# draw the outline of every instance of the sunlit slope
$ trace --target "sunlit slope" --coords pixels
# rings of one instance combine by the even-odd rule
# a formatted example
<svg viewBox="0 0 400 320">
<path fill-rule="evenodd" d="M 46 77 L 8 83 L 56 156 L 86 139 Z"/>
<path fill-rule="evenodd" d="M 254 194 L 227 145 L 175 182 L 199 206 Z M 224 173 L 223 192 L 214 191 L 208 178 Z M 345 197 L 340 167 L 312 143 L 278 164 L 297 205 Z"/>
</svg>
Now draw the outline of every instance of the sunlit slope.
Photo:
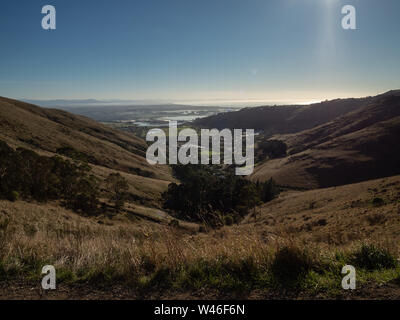
<svg viewBox="0 0 400 320">
<path fill-rule="evenodd" d="M 389 177 L 336 187 L 327 188 L 304 191 L 286 191 L 282 193 L 274 200 L 257 208 L 256 215 L 252 214 L 245 218 L 238 228 L 242 231 L 248 230 L 265 235 L 266 240 L 293 239 L 321 244 L 340 246 L 346 246 L 350 244 L 368 240 L 396 247 L 400 240 L 400 176 Z"/>
<path fill-rule="evenodd" d="M 58 110 L 41 108 L 27 103 L 0 97 L 0 138 L 15 147 L 21 146 L 44 152 L 57 153 L 60 148 L 71 147 L 87 156 L 90 163 L 138 175 L 157 179 L 170 180 L 171 176 L 167 166 L 153 166 L 148 164 L 145 158 L 146 145 L 144 141 L 136 137 L 113 129 L 85 117 Z"/>
</svg>

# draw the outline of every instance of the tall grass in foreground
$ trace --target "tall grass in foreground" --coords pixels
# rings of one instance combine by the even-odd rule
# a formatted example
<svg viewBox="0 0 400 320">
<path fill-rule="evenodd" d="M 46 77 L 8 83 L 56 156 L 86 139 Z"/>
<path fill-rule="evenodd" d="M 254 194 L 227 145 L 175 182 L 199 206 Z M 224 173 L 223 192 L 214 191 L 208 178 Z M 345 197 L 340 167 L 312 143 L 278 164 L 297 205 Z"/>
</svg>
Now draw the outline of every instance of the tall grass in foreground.
<svg viewBox="0 0 400 320">
<path fill-rule="evenodd" d="M 194 290 L 202 288 L 212 288 L 220 291 L 235 292 L 244 292 L 256 289 L 268 289 L 291 288 L 303 290 L 334 290 L 340 288 L 343 264 L 354 263 L 365 272 L 363 277 L 368 280 L 372 271 L 383 269 L 396 270 L 390 274 L 397 274 L 397 261 L 389 249 L 381 249 L 375 246 L 356 246 L 348 250 L 325 249 L 315 244 L 305 244 L 298 241 L 282 238 L 274 240 L 264 239 L 250 229 L 227 228 L 225 232 L 191 235 L 173 227 L 128 223 L 123 223 L 111 225 L 99 224 L 92 220 L 71 214 L 58 208 L 42 210 L 40 206 L 32 205 L 26 208 L 21 204 L 12 204 L 18 207 L 17 213 L 11 214 L 9 210 L 0 210 L 0 279 L 22 279 L 36 281 L 41 277 L 40 272 L 43 265 L 50 264 L 56 267 L 58 281 L 73 283 L 82 282 L 94 285 L 108 285 L 123 283 L 142 292 L 154 290 Z"/>
</svg>

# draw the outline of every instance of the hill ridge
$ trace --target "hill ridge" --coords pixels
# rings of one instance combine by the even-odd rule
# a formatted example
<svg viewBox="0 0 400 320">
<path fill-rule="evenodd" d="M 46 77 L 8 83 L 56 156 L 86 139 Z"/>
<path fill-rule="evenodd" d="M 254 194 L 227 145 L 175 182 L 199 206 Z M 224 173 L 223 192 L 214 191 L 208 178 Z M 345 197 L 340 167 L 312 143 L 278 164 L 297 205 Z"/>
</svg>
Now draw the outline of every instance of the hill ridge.
<svg viewBox="0 0 400 320">
<path fill-rule="evenodd" d="M 168 167 L 154 166 L 149 165 L 145 158 L 146 142 L 139 138 L 111 128 L 83 116 L 74 114 L 61 110 L 44 108 L 16 100 L 0 97 L 0 139 L 15 147 L 20 147 L 30 148 L 35 151 L 46 152 L 55 154 L 62 148 L 69 147 L 88 156 L 90 163 L 112 169 L 147 177 L 171 181 L 172 178 Z"/>
</svg>

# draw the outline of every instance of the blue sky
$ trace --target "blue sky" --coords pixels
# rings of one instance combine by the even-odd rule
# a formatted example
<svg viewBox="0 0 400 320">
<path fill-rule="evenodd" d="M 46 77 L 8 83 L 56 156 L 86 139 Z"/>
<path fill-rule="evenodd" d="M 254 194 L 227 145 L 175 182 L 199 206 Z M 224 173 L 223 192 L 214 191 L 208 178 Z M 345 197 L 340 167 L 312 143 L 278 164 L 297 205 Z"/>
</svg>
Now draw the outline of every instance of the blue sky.
<svg viewBox="0 0 400 320">
<path fill-rule="evenodd" d="M 85 98 L 108 99 L 164 99 L 173 101 L 190 100 L 220 100 L 312 101 L 328 98 L 369 95 L 400 87 L 400 1 L 396 0 L 160 0 L 45 0 L 2 0 L 0 6 L 0 95 L 16 98 L 47 99 L 81 99 Z M 47 4 L 54 5 L 57 11 L 57 30 L 46 31 L 41 28 L 41 7 Z M 357 8 L 357 30 L 342 30 L 341 25 L 341 7 L 347 3 Z"/>
</svg>

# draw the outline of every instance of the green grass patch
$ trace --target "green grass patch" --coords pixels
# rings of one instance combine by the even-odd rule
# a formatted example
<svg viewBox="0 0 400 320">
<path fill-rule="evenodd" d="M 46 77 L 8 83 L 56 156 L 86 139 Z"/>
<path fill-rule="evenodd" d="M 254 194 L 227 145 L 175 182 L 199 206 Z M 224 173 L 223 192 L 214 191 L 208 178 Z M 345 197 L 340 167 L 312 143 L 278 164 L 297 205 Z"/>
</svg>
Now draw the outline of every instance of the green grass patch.
<svg viewBox="0 0 400 320">
<path fill-rule="evenodd" d="M 395 257 L 387 250 L 376 246 L 372 244 L 362 244 L 360 248 L 353 252 L 350 259 L 351 263 L 355 266 L 359 268 L 364 269 L 371 271 L 375 270 L 396 268 L 398 263 Z"/>
</svg>

